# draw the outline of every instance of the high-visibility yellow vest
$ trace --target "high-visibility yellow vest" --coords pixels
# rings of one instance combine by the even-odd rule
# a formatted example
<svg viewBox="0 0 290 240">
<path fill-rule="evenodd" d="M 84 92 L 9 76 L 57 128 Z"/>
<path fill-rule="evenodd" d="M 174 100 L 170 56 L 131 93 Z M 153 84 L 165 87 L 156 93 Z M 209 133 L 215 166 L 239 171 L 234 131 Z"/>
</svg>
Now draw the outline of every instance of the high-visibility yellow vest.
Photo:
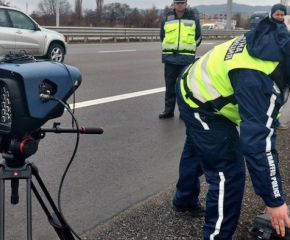
<svg viewBox="0 0 290 240">
<path fill-rule="evenodd" d="M 185 19 L 175 19 L 173 14 L 172 21 L 170 17 L 170 15 L 164 25 L 165 36 L 162 43 L 162 54 L 172 54 L 177 53 L 182 55 L 186 55 L 195 56 L 196 48 L 195 32 L 196 28 L 195 20 Z"/>
<path fill-rule="evenodd" d="M 210 51 L 198 60 L 195 64 L 191 64 L 185 72 L 183 79 L 180 82 L 180 87 L 184 100 L 191 108 L 197 108 L 200 106 L 196 103 L 206 104 L 210 101 L 222 101 L 221 109 L 215 109 L 215 112 L 224 116 L 238 124 L 240 123 L 240 117 L 238 111 L 238 105 L 230 100 L 234 97 L 234 92 L 228 74 L 232 69 L 251 69 L 260 71 L 268 75 L 272 73 L 276 68 L 280 62 L 267 61 L 252 57 L 249 54 L 246 47 L 246 39 L 244 35 L 241 36 L 230 41 L 224 43 L 215 47 Z M 192 100 L 192 96 L 198 102 Z"/>
</svg>

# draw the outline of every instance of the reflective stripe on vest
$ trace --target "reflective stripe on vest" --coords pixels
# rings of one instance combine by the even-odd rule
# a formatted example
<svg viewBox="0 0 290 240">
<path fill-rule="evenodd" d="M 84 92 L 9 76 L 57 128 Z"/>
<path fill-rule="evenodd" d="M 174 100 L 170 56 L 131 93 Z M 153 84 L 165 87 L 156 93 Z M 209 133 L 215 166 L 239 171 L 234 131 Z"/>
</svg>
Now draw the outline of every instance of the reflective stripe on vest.
<svg viewBox="0 0 290 240">
<path fill-rule="evenodd" d="M 177 19 L 173 20 L 166 21 L 164 26 L 165 36 L 162 43 L 162 53 L 165 54 L 172 54 L 177 53 L 183 55 L 190 55 L 194 56 L 196 51 L 195 31 L 196 29 L 195 21 L 193 20 L 183 19 L 175 20 Z"/>
<path fill-rule="evenodd" d="M 193 108 L 198 108 L 203 106 L 197 104 L 188 97 L 189 93 L 185 89 L 184 84 L 186 84 L 193 97 L 208 107 L 208 102 L 212 102 L 214 106 L 220 105 L 220 107 L 216 108 L 216 112 L 223 115 L 228 118 L 237 123 L 240 121 L 237 104 L 231 100 L 234 99 L 234 93 L 228 74 L 231 70 L 240 68 L 257 70 L 263 72 L 268 75 L 272 73 L 279 63 L 271 61 L 266 61 L 256 58 L 250 56 L 246 48 L 246 40 L 244 34 L 242 36 L 217 46 L 201 58 L 194 64 L 188 67 L 188 74 L 186 78 L 181 81 L 181 92 L 186 103 Z M 215 104 L 215 100 L 226 99 L 222 104 Z"/>
</svg>

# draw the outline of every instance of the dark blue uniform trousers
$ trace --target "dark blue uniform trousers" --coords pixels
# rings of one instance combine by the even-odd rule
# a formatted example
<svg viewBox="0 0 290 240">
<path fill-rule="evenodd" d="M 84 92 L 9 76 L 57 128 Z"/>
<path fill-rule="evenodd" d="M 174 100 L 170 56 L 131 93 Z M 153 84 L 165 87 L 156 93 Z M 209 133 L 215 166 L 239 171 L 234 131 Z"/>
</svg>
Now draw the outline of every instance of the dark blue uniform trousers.
<svg viewBox="0 0 290 240">
<path fill-rule="evenodd" d="M 164 69 L 165 87 L 166 85 L 165 96 L 165 112 L 168 113 L 173 113 L 175 108 L 176 102 L 176 96 L 175 87 L 177 80 L 178 77 L 182 71 L 186 66 L 187 65 L 177 65 L 173 64 L 165 63 Z"/>
<path fill-rule="evenodd" d="M 198 111 L 188 106 L 184 101 L 181 95 L 178 80 L 176 87 L 177 101 L 179 109 L 186 126 L 186 140 L 180 163 L 180 176 L 177 185 L 176 193 L 173 200 L 173 204 L 180 206 L 189 206 L 198 203 L 199 185 L 198 177 L 202 174 L 201 167 L 205 175 L 206 180 L 209 185 L 208 191 L 206 197 L 206 211 L 204 229 L 204 240 L 231 240 L 239 219 L 244 188 L 245 182 L 245 165 L 239 142 L 239 134 L 236 125 L 226 118 L 206 111 Z"/>
<path fill-rule="evenodd" d="M 199 203 L 200 183 L 199 177 L 203 174 L 199 159 L 195 150 L 195 145 L 192 136 L 191 132 L 187 126 L 186 131 L 186 138 L 183 150 L 180 161 L 179 170 L 179 179 L 176 186 L 176 191 L 173 200 L 173 205 L 180 207 L 191 207 L 195 206 Z"/>
</svg>

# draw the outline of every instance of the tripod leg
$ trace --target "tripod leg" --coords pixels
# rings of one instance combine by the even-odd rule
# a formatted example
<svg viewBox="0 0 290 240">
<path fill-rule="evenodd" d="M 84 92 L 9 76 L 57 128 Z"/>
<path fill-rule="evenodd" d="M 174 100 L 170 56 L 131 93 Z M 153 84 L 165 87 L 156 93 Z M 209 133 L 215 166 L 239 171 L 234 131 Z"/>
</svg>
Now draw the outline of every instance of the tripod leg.
<svg viewBox="0 0 290 240">
<path fill-rule="evenodd" d="M 5 180 L 11 180 L 12 193 L 11 198 L 11 204 L 17 204 L 19 200 L 18 197 L 18 193 L 19 179 L 26 179 L 27 201 L 27 240 L 32 240 L 32 210 L 31 189 L 35 194 L 35 195 L 46 214 L 49 220 L 49 222 L 53 227 L 59 237 L 60 240 L 75 240 L 73 232 L 60 212 L 54 203 L 48 191 L 38 173 L 37 167 L 27 161 L 24 165 L 18 168 L 11 168 L 4 163 L 0 162 L 0 240 L 4 240 L 5 238 Z M 31 179 L 33 174 L 35 176 L 41 188 L 54 212 L 52 215 L 51 215 L 46 206 L 40 195 L 34 185 Z"/>
<path fill-rule="evenodd" d="M 62 215 L 60 213 L 43 182 L 38 173 L 38 171 L 37 167 L 33 164 L 31 165 L 32 169 L 32 173 L 35 177 L 39 185 L 46 197 L 48 201 L 54 212 L 53 216 L 50 214 L 42 199 L 34 185 L 32 181 L 31 183 L 31 187 L 35 195 L 47 216 L 51 225 L 53 226 L 56 232 L 60 239 L 61 240 L 73 240 L 75 239 L 71 231 Z"/>
<path fill-rule="evenodd" d="M 4 179 L 0 179 L 0 239 L 4 239 L 5 235 L 4 229 L 5 223 L 5 183 Z"/>
<path fill-rule="evenodd" d="M 66 224 L 65 224 L 64 220 L 60 214 L 58 210 L 50 197 L 46 195 L 50 193 L 44 191 L 47 198 L 54 212 L 53 216 L 51 215 L 46 206 L 39 193 L 33 183 L 32 181 L 31 183 L 31 187 L 38 201 L 39 202 L 48 218 L 49 222 L 53 227 L 55 231 L 60 239 L 61 240 L 73 240 L 75 239 L 72 234 L 70 230 Z M 40 184 L 41 185 L 44 183 Z M 41 188 L 43 187 L 42 185 Z"/>
<path fill-rule="evenodd" d="M 11 204 L 15 205 L 18 204 L 19 200 L 18 190 L 19 186 L 19 179 L 11 179 Z"/>
<path fill-rule="evenodd" d="M 26 192 L 27 196 L 27 238 L 28 240 L 32 240 L 32 209 L 31 192 L 31 178 L 28 178 L 26 183 L 27 193 Z"/>
</svg>

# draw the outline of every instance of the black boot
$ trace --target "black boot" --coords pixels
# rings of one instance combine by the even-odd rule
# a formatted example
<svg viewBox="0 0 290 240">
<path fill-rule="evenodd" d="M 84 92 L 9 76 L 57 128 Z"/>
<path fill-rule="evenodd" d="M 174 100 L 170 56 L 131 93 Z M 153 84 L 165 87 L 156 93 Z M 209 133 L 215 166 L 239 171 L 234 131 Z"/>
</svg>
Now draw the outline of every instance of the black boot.
<svg viewBox="0 0 290 240">
<path fill-rule="evenodd" d="M 172 206 L 172 210 L 176 212 L 181 212 L 183 213 L 188 212 L 191 216 L 195 218 L 204 217 L 205 215 L 205 207 L 200 203 L 199 202 L 196 206 L 186 207 L 179 207 L 174 205 Z"/>
<path fill-rule="evenodd" d="M 174 113 L 162 112 L 164 113 L 159 114 L 159 119 L 165 119 L 174 117 Z"/>
</svg>

